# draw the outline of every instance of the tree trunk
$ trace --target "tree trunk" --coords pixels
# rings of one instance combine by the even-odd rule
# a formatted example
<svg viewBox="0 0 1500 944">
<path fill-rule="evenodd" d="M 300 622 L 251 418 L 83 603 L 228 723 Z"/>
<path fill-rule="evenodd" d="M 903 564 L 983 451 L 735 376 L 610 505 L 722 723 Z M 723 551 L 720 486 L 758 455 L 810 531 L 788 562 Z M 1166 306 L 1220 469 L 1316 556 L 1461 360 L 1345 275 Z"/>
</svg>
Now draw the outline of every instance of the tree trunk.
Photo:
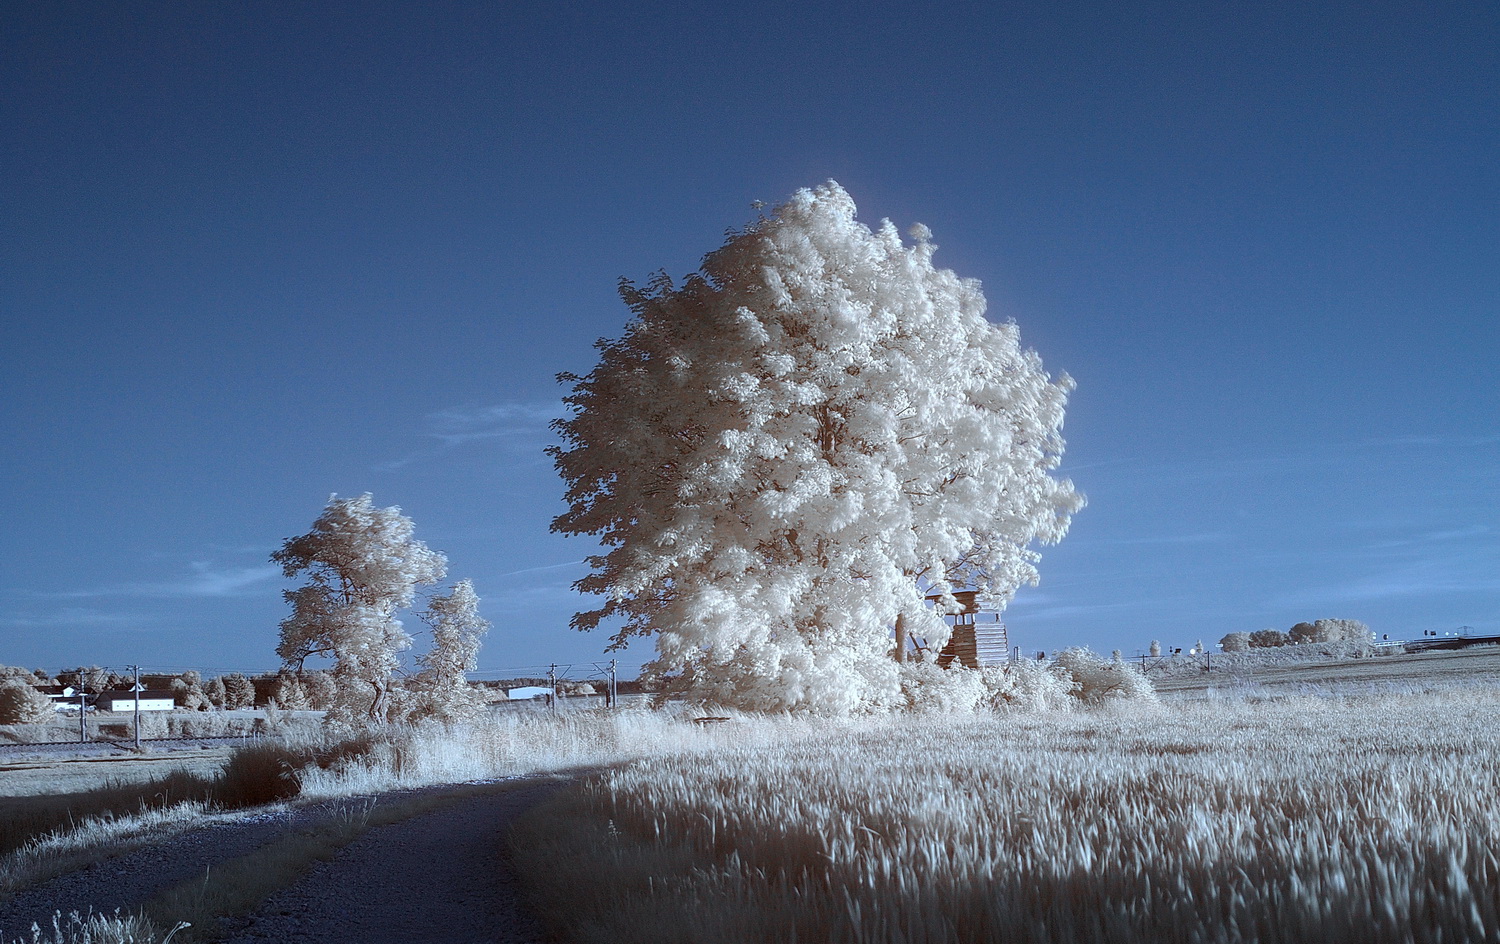
<svg viewBox="0 0 1500 944">
<path fill-rule="evenodd" d="M 895 646 L 894 659 L 899 663 L 906 661 L 906 654 L 908 637 L 905 614 L 898 614 L 895 623 Z"/>
<path fill-rule="evenodd" d="M 370 720 L 377 722 L 384 722 L 387 697 L 387 688 L 378 681 L 372 681 L 371 684 L 375 691 L 375 695 L 368 712 Z"/>
</svg>

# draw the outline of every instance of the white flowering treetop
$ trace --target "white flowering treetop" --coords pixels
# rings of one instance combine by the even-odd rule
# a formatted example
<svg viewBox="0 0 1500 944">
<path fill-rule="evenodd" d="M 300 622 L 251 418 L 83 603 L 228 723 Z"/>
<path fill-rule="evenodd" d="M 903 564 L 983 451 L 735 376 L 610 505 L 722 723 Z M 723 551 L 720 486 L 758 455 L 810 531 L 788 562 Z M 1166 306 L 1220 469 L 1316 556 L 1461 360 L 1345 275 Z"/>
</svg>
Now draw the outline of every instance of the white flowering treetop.
<svg viewBox="0 0 1500 944">
<path fill-rule="evenodd" d="M 990 323 L 978 283 L 933 267 L 928 230 L 914 226 L 909 247 L 888 220 L 873 231 L 857 221 L 850 195 L 832 181 L 797 195 L 714 251 L 680 287 L 661 274 L 642 289 L 623 281 L 621 293 L 636 316 L 619 340 L 599 342 L 601 361 L 587 377 L 564 374 L 572 416 L 554 424 L 565 444 L 552 449 L 570 508 L 554 520 L 554 531 L 597 536 L 606 548 L 576 588 L 605 597 L 602 607 L 574 616 L 582 630 L 617 617 L 616 649 L 634 636 L 654 634 L 658 653 L 647 674 L 675 678 L 696 697 L 753 709 L 845 712 L 896 702 L 899 690 L 889 631 L 897 624 L 941 642 L 949 630 L 924 604 L 925 593 L 972 587 L 990 607 L 1003 607 L 1020 584 L 1037 582 L 1035 542 L 1060 540 L 1083 501 L 1069 481 L 1055 479 L 1069 378 L 1050 379 L 1035 352 L 1021 349 L 1016 325 Z"/>
<path fill-rule="evenodd" d="M 369 494 L 343 500 L 333 496 L 309 533 L 288 540 L 271 557 L 289 578 L 305 572 L 309 582 L 302 588 L 283 592 L 294 613 L 281 623 L 281 641 L 276 651 L 286 664 L 300 669 L 307 658 L 321 655 L 335 659 L 333 674 L 339 686 L 336 708 L 352 714 L 357 710 L 372 720 L 386 720 L 387 698 L 400 652 L 410 647 L 411 641 L 396 613 L 412 604 L 417 586 L 439 582 L 446 573 L 447 557 L 412 538 L 414 525 L 397 507 L 375 508 Z"/>
</svg>

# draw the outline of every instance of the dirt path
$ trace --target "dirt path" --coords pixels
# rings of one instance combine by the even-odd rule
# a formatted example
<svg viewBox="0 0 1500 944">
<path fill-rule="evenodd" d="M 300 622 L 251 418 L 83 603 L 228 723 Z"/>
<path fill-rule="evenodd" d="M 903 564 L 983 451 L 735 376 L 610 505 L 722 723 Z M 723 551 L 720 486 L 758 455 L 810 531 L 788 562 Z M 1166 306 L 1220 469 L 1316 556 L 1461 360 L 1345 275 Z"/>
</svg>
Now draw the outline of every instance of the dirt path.
<svg viewBox="0 0 1500 944">
<path fill-rule="evenodd" d="M 317 866 L 299 881 L 268 898 L 255 913 L 234 923 L 227 944 L 267 944 L 271 942 L 361 942 L 365 944 L 440 942 L 530 944 L 544 940 L 541 929 L 522 907 L 517 878 L 505 857 L 506 833 L 521 814 L 559 789 L 561 781 L 527 783 L 505 792 L 468 798 L 438 810 L 367 832 L 328 862 Z"/>
<path fill-rule="evenodd" d="M 521 908 L 517 883 L 505 857 L 505 834 L 520 815 L 567 784 L 566 778 L 546 777 L 454 799 L 434 810 L 370 830 L 286 888 L 274 893 L 251 915 L 227 920 L 227 938 L 236 942 L 401 941 L 538 942 L 543 939 L 537 924 Z M 367 799 L 357 797 L 264 813 L 193 829 L 151 845 L 110 857 L 27 890 L 0 904 L 0 941 L 26 935 L 33 922 L 49 928 L 54 912 L 133 912 L 165 890 L 293 832 L 313 829 L 363 806 Z M 431 787 L 405 794 L 442 793 L 451 788 Z"/>
</svg>

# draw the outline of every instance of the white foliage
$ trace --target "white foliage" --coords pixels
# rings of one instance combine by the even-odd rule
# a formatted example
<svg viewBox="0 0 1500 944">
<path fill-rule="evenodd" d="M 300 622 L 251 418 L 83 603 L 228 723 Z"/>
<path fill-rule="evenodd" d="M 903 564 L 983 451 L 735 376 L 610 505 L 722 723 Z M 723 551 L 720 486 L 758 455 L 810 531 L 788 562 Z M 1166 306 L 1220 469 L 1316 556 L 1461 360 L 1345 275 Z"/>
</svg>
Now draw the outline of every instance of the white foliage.
<svg viewBox="0 0 1500 944">
<path fill-rule="evenodd" d="M 1221 638 L 1220 647 L 1224 653 L 1245 652 L 1250 648 L 1250 632 L 1231 632 Z"/>
<path fill-rule="evenodd" d="M 945 670 L 930 662 L 904 663 L 899 670 L 903 701 L 898 705 L 909 710 L 955 713 L 995 710 L 1045 711 L 1076 707 L 1083 700 L 1099 700 L 1086 698 L 1084 684 L 1062 664 L 1026 660 L 994 666 L 985 666 L 976 670 L 956 665 Z M 1131 694 L 1139 693 L 1154 699 L 1154 690 L 1147 682 L 1144 691 L 1135 688 Z M 1098 690 L 1096 685 L 1088 689 L 1090 694 Z"/>
<path fill-rule="evenodd" d="M 1009 664 L 998 670 L 988 669 L 984 670 L 988 675 L 999 671 L 1003 673 L 1003 686 L 996 686 L 995 706 L 1034 711 L 1054 710 L 1076 706 L 1079 686 L 1073 678 L 1053 665 L 1037 661 L 1020 661 Z"/>
<path fill-rule="evenodd" d="M 299 675 L 290 669 L 283 668 L 278 674 L 271 697 L 280 708 L 287 710 L 306 710 L 313 706 Z"/>
<path fill-rule="evenodd" d="M 7 678 L 0 682 L 0 724 L 26 724 L 46 722 L 56 715 L 52 700 L 23 678 Z"/>
<path fill-rule="evenodd" d="M 1075 684 L 1074 694 L 1084 703 L 1094 704 L 1111 699 L 1157 700 L 1154 688 L 1138 667 L 1122 660 L 1106 661 L 1085 647 L 1067 649 L 1058 654 L 1055 660 L 1055 666 L 1070 677 Z"/>
<path fill-rule="evenodd" d="M 1368 643 L 1373 641 L 1373 634 L 1366 624 L 1356 620 L 1338 619 L 1319 619 L 1312 623 L 1301 622 L 1292 627 L 1288 634 L 1289 641 L 1296 644 L 1341 642 Z"/>
<path fill-rule="evenodd" d="M 579 629 L 620 618 L 615 647 L 639 635 L 654 635 L 658 655 L 646 674 L 672 678 L 692 696 L 749 709 L 848 712 L 900 701 L 901 689 L 888 632 L 900 614 L 911 632 L 941 644 L 949 630 L 923 603 L 924 588 L 975 587 L 986 604 L 1001 609 L 1020 585 L 1037 582 L 1035 542 L 1059 541 L 1083 501 L 1068 481 L 1055 479 L 1069 378 L 1049 379 L 1035 353 L 1021 348 L 1016 326 L 989 323 L 978 283 L 935 268 L 925 227 L 908 247 L 888 220 L 873 231 L 855 220 L 855 204 L 836 182 L 805 191 L 731 239 L 679 287 L 662 274 L 641 289 L 626 283 L 621 292 L 636 316 L 620 340 L 601 342 L 601 361 L 587 377 L 569 376 L 571 417 L 555 424 L 566 445 L 553 450 L 570 509 L 555 520 L 554 531 L 597 536 L 606 548 L 578 589 L 606 597 L 602 607 L 574 617 Z"/>
<path fill-rule="evenodd" d="M 286 663 L 300 668 L 308 657 L 325 656 L 335 659 L 333 675 L 338 688 L 332 709 L 341 719 L 385 720 L 392 674 L 399 664 L 399 653 L 412 645 L 396 613 L 412 603 L 417 586 L 438 582 L 446 573 L 446 558 L 412 537 L 414 525 L 397 507 L 375 508 L 368 493 L 350 500 L 332 497 L 309 533 L 289 540 L 270 559 L 281 565 L 287 578 L 306 573 L 309 581 L 304 587 L 283 593 L 294 613 L 281 623 L 281 642 L 276 652 Z"/>
<path fill-rule="evenodd" d="M 959 667 L 950 670 L 942 668 L 931 662 L 903 663 L 899 669 L 904 708 L 917 711 L 935 711 L 947 713 L 970 712 L 989 706 L 995 694 L 983 672 Z"/>
<path fill-rule="evenodd" d="M 477 669 L 477 655 L 490 624 L 478 614 L 479 599 L 468 579 L 458 583 L 450 593 L 433 597 L 421 617 L 432 629 L 434 640 L 433 648 L 416 659 L 422 670 L 408 683 L 415 702 L 412 713 L 415 717 L 448 720 L 471 716 L 483 705 L 483 699 L 467 682 L 467 672 Z"/>
</svg>

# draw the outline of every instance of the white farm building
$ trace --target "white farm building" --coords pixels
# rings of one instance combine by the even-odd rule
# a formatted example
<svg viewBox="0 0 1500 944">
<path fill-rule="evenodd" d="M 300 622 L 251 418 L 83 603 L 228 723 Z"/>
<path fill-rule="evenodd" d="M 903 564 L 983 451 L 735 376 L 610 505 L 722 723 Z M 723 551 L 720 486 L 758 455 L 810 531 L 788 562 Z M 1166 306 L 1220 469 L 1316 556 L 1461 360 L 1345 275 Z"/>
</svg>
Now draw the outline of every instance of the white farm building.
<svg viewBox="0 0 1500 944">
<path fill-rule="evenodd" d="M 96 701 L 97 708 L 102 711 L 133 712 L 136 706 L 136 693 L 131 691 L 113 691 L 99 694 Z M 140 711 L 171 711 L 174 707 L 174 694 L 170 691 L 160 691 L 142 690 L 140 694 Z"/>
</svg>

